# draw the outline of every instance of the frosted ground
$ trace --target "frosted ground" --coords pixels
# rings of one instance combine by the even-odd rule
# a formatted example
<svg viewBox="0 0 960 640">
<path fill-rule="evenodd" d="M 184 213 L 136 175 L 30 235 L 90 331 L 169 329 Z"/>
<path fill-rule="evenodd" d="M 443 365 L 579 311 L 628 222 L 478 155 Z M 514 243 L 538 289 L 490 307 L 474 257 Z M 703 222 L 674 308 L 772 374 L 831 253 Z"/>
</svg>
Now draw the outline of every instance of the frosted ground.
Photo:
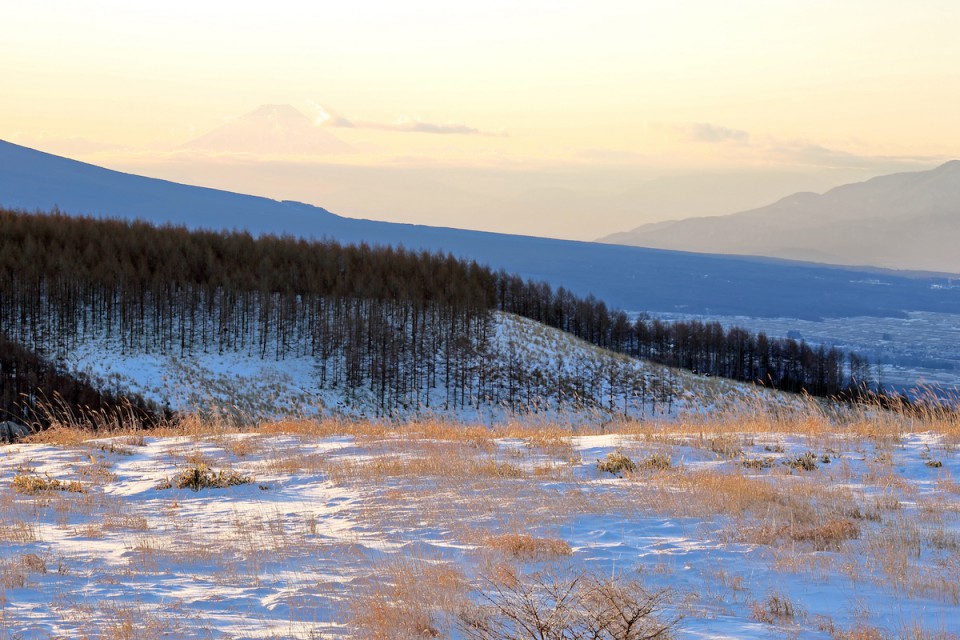
<svg viewBox="0 0 960 640">
<path fill-rule="evenodd" d="M 505 570 L 524 579 L 545 571 L 556 577 L 586 574 L 619 581 L 636 580 L 653 593 L 666 588 L 660 619 L 679 620 L 672 633 L 679 638 L 948 638 L 960 628 L 960 465 L 957 425 L 908 425 L 906 421 L 853 420 L 838 435 L 821 416 L 786 421 L 747 416 L 737 420 L 655 426 L 636 423 L 579 432 L 518 424 L 493 429 L 428 422 L 397 425 L 297 422 L 268 424 L 246 434 L 190 423 L 175 433 L 130 435 L 84 441 L 70 433 L 48 436 L 47 442 L 0 447 L 0 638 L 325 638 L 464 637 L 459 622 Z M 226 488 L 176 488 L 184 473 L 201 468 L 220 473 Z M 597 466 L 624 455 L 637 466 L 611 474 Z"/>
</svg>

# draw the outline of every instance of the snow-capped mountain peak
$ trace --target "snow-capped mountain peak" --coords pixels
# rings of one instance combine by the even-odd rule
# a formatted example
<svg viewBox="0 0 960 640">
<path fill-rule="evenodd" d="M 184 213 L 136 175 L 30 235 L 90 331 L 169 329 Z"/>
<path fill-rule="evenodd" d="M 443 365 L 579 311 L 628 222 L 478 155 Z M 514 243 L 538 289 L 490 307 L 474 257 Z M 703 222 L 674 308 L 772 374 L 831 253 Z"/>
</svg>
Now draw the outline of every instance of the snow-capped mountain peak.
<svg viewBox="0 0 960 640">
<path fill-rule="evenodd" d="M 241 153 L 257 155 L 298 155 L 325 155 L 349 153 L 354 151 L 353 147 L 313 122 L 310 118 L 289 104 L 273 105 L 264 105 L 182 145 L 182 149 L 221 153 Z"/>
</svg>

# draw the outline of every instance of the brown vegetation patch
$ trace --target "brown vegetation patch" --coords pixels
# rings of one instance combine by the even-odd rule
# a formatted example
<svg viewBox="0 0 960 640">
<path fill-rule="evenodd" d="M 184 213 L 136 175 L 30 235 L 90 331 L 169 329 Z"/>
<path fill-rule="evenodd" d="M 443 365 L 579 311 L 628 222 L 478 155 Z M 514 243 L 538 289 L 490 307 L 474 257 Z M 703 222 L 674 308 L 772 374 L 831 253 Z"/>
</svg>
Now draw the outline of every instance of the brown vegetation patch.
<svg viewBox="0 0 960 640">
<path fill-rule="evenodd" d="M 174 487 L 181 489 L 190 489 L 194 491 L 209 488 L 224 488 L 251 483 L 254 479 L 249 476 L 245 476 L 232 470 L 216 470 L 209 467 L 206 462 L 198 461 L 183 470 L 173 479 L 162 484 L 159 488 L 164 489 Z"/>
<path fill-rule="evenodd" d="M 59 491 L 63 492 L 84 493 L 85 489 L 79 481 L 65 481 L 49 476 L 49 474 L 40 475 L 28 472 L 15 475 L 13 479 L 13 488 L 19 493 L 31 495 L 46 492 Z"/>
<path fill-rule="evenodd" d="M 503 553 L 516 559 L 527 560 L 551 558 L 568 556 L 572 555 L 572 548 L 565 540 L 553 538 L 541 538 L 526 534 L 511 533 L 491 536 L 485 541 L 485 546 Z"/>
<path fill-rule="evenodd" d="M 444 563 L 434 563 L 421 559 L 408 559 L 390 563 L 365 587 L 360 588 L 351 598 L 350 611 L 350 625 L 361 637 L 373 640 L 411 640 L 450 636 L 450 621 L 464 604 L 464 597 L 469 587 L 467 580 L 459 567 Z"/>
<path fill-rule="evenodd" d="M 636 463 L 622 452 L 620 448 L 607 454 L 607 458 L 602 461 L 598 460 L 596 465 L 598 470 L 602 472 L 607 472 L 616 475 L 635 472 L 638 469 Z"/>
<path fill-rule="evenodd" d="M 821 524 L 813 526 L 798 526 L 790 530 L 789 536 L 797 542 L 811 542 L 817 551 L 838 550 L 844 541 L 856 539 L 860 536 L 860 526 L 851 519 L 831 519 Z"/>
</svg>

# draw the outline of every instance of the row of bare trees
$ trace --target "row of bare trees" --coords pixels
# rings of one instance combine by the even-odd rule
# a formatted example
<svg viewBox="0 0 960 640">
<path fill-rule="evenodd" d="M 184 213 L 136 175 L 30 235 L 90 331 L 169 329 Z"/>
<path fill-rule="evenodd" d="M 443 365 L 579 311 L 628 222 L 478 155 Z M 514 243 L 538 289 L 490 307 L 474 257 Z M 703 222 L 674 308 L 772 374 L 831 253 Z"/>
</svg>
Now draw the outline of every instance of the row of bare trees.
<svg viewBox="0 0 960 640">
<path fill-rule="evenodd" d="M 740 327 L 724 328 L 719 322 L 685 321 L 667 321 L 642 314 L 633 320 L 623 311 L 609 310 L 605 304 L 591 296 L 579 297 L 562 288 L 553 291 L 547 284 L 529 282 L 501 272 L 497 283 L 498 305 L 500 309 L 521 315 L 573 334 L 582 339 L 610 350 L 707 375 L 723 377 L 793 392 L 804 392 L 817 396 L 838 396 L 870 386 L 868 360 L 855 353 L 845 353 L 834 347 L 814 345 L 788 338 L 770 338 L 762 332 L 756 334 Z"/>
<path fill-rule="evenodd" d="M 146 224 L 52 215 L 30 215 L 5 211 L 0 216 L 0 329 L 13 341 L 56 361 L 81 342 L 95 339 L 114 346 L 122 353 L 153 353 L 182 356 L 200 352 L 239 353 L 274 359 L 308 355 L 317 358 L 321 384 L 373 396 L 380 411 L 387 412 L 412 404 L 431 407 L 431 388 L 444 387 L 447 404 L 464 405 L 483 395 L 481 369 L 490 325 L 489 303 L 492 278 L 490 271 L 448 256 L 273 237 L 254 238 L 244 233 L 190 232 L 181 228 L 159 228 Z"/>
</svg>

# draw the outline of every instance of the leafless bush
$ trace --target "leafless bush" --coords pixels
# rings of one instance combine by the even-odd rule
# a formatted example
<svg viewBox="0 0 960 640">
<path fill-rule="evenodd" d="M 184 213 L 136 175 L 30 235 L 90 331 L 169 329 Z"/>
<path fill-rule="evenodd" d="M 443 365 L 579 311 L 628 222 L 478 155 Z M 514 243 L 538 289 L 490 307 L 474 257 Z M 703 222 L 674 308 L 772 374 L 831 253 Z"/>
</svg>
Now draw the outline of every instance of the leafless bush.
<svg viewBox="0 0 960 640">
<path fill-rule="evenodd" d="M 465 637 L 475 640 L 654 640 L 667 638 L 679 619 L 666 616 L 664 611 L 669 591 L 647 591 L 637 581 L 628 579 L 604 579 L 576 570 L 562 576 L 550 571 L 536 572 L 524 577 L 511 567 L 501 567 L 493 577 L 488 577 L 480 595 L 481 603 L 468 608 L 461 613 L 458 626 Z"/>
</svg>

